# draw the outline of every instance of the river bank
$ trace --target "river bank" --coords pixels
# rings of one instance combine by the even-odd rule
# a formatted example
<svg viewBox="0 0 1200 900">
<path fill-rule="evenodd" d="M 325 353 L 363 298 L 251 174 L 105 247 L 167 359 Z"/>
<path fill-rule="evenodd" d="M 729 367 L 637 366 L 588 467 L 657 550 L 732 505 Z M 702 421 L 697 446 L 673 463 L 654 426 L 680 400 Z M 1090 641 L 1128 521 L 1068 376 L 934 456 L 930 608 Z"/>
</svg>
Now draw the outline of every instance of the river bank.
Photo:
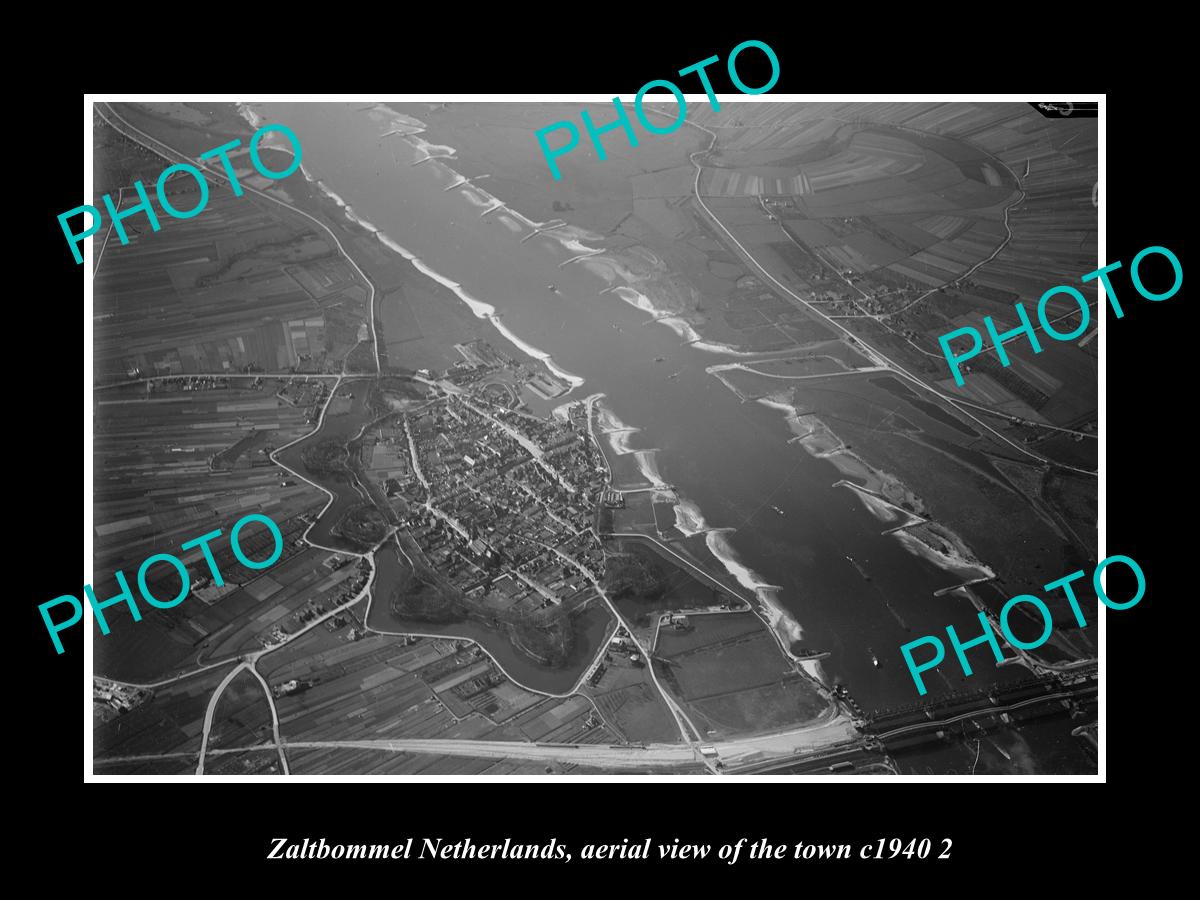
<svg viewBox="0 0 1200 900">
<path fill-rule="evenodd" d="M 954 625 L 965 633 L 975 612 L 958 598 L 935 595 L 965 579 L 882 534 L 881 519 L 836 481 L 851 476 L 837 467 L 838 456 L 820 457 L 790 446 L 776 410 L 740 400 L 706 371 L 728 351 L 697 347 L 687 331 L 660 324 L 634 293 L 622 297 L 614 288 L 630 288 L 668 319 L 680 302 L 635 280 L 654 268 L 653 258 L 628 259 L 630 242 L 618 250 L 575 234 L 546 235 L 522 222 L 550 222 L 549 193 L 543 192 L 536 212 L 521 209 L 518 198 L 536 195 L 536 181 L 519 190 L 514 177 L 485 179 L 491 146 L 467 146 L 421 133 L 425 148 L 393 135 L 379 111 L 271 104 L 269 119 L 286 122 L 305 138 L 306 167 L 371 223 L 472 297 L 491 306 L 509 331 L 585 381 L 585 391 L 605 393 L 606 418 L 600 440 L 621 488 L 651 492 L 675 514 L 673 526 L 690 552 L 741 590 L 777 605 L 780 630 L 832 653 L 822 664 L 829 680 L 847 684 L 865 707 L 912 701 L 897 648 L 913 636 Z M 589 226 L 604 215 L 615 225 L 626 213 L 612 204 L 590 211 Z M 898 506 L 905 498 L 884 480 L 876 485 L 882 498 Z M 433 285 L 476 322 L 491 323 L 472 314 L 462 298 Z M 860 561 L 875 576 L 867 583 L 846 557 Z M 618 255 L 630 282 L 606 261 Z M 1009 675 L 999 670 L 975 678 L 1002 679 Z M 480 180 L 500 206 L 478 191 Z M 462 190 L 468 177 L 474 201 Z M 545 118 L 536 106 L 529 117 Z M 952 680 L 934 689 L 956 688 Z M 576 218 L 574 209 L 556 214 Z"/>
</svg>

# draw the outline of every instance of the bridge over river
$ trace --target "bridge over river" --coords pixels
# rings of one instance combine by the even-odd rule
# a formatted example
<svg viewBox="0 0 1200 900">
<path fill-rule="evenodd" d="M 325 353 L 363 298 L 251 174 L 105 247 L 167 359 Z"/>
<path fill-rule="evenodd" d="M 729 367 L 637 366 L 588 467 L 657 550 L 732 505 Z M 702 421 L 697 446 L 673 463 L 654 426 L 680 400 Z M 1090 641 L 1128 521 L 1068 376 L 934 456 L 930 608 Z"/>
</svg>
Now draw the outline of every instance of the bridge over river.
<svg viewBox="0 0 1200 900">
<path fill-rule="evenodd" d="M 1094 666 L 1076 670 L 1068 677 L 1059 674 L 1038 676 L 968 692 L 955 692 L 905 706 L 863 713 L 846 694 L 841 697 L 859 717 L 857 725 L 861 739 L 788 759 L 757 760 L 745 766 L 724 768 L 726 774 L 813 774 L 884 765 L 886 753 L 955 737 L 958 733 L 957 725 L 974 722 L 977 728 L 987 730 L 1049 715 L 1079 715 L 1084 705 L 1095 698 L 1098 688 Z"/>
<path fill-rule="evenodd" d="M 993 725 L 1010 724 L 1014 715 L 1025 711 L 1035 716 L 1066 712 L 1073 715 L 1080 714 L 1083 704 L 1096 697 L 1099 688 L 1093 670 L 1078 671 L 1068 678 L 1058 675 L 1037 676 L 1001 685 L 994 685 L 972 692 L 956 692 L 904 707 L 880 710 L 872 713 L 861 728 L 869 739 L 892 750 L 949 735 L 954 725 L 974 721 L 987 728 L 986 719 L 993 718 Z"/>
</svg>

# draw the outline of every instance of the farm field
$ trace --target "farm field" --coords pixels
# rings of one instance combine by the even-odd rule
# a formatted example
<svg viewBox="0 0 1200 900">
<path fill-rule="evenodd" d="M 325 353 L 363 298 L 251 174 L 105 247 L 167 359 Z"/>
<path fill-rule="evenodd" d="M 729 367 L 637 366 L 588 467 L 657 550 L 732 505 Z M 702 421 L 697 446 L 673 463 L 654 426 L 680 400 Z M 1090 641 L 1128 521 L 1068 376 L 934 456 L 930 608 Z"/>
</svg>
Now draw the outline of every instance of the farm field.
<svg viewBox="0 0 1200 900">
<path fill-rule="evenodd" d="M 923 372 L 945 371 L 936 337 L 963 324 L 978 325 L 986 313 L 1011 327 L 1014 301 L 1033 303 L 1053 284 L 1075 284 L 1094 307 L 1095 283 L 1081 284 L 1079 278 L 1096 267 L 1096 214 L 1090 200 L 1096 165 L 1096 134 L 1094 122 L 1047 120 L 1024 104 L 958 104 L 765 104 L 726 113 L 700 108 L 696 121 L 719 134 L 718 149 L 706 165 L 699 189 L 718 218 L 776 277 L 823 305 L 822 310 L 897 356 L 902 363 Z M 1095 347 L 1055 344 L 1034 363 L 1018 344 L 1019 361 L 992 390 L 991 400 L 1002 408 L 1027 399 L 1037 413 L 1058 424 L 1095 420 Z M 1048 306 L 1052 319 L 1078 307 L 1059 298 Z M 1078 311 L 1057 327 L 1069 331 Z"/>
<path fill-rule="evenodd" d="M 660 632 L 653 662 L 661 680 L 680 701 L 708 739 L 775 729 L 810 721 L 828 709 L 827 701 L 813 690 L 810 683 L 793 669 L 756 616 L 748 612 L 689 616 L 685 629 L 663 628 Z"/>
<path fill-rule="evenodd" d="M 585 696 L 551 697 L 517 687 L 473 642 L 440 638 L 418 638 L 368 634 L 350 642 L 317 629 L 263 660 L 262 672 L 273 688 L 297 681 L 295 690 L 276 699 L 284 740 L 301 741 L 404 738 L 609 743 L 618 739 L 604 725 Z"/>
<path fill-rule="evenodd" d="M 194 771 L 200 746 L 205 710 L 214 689 L 232 668 L 232 663 L 153 690 L 153 696 L 127 712 L 106 722 L 97 724 L 93 731 L 96 758 L 146 754 L 190 753 L 190 764 L 186 759 L 178 763 L 172 760 L 155 761 L 154 765 L 173 769 L 187 765 Z"/>
<path fill-rule="evenodd" d="M 1023 339 L 971 359 L 963 388 L 951 378 L 937 338 L 958 327 L 1010 329 L 1050 285 L 1075 284 L 1095 311 L 1098 292 L 1078 279 L 1097 267 L 1097 120 L 1045 118 L 1023 103 L 767 103 L 691 104 L 687 126 L 630 147 L 616 131 L 602 161 L 586 139 L 559 161 L 565 178 L 553 181 L 529 134 L 552 121 L 578 117 L 578 103 L 390 103 L 422 119 L 418 140 L 387 106 L 340 107 L 310 121 L 307 170 L 279 183 L 256 174 L 245 151 L 232 156 L 246 195 L 213 176 L 207 208 L 190 220 L 128 216 L 129 243 L 102 232 L 94 242 L 93 555 L 95 595 L 103 601 L 152 554 L 179 555 L 193 587 L 173 609 L 109 607 L 107 635 L 94 623 L 94 766 L 102 774 L 334 774 L 531 775 L 599 772 L 562 760 L 659 761 L 668 772 L 711 772 L 811 724 L 818 740 L 866 732 L 862 708 L 898 701 L 897 637 L 932 616 L 968 617 L 1086 564 L 1097 554 L 1098 374 L 1096 323 L 1036 354 Z M 98 103 L 96 185 L 126 210 L 165 165 L 253 131 L 231 104 Z M 283 553 L 266 571 L 240 564 L 228 544 L 232 524 L 250 512 L 268 515 L 282 531 Z M 1096 658 L 1097 631 L 1066 627 L 1033 656 L 1048 668 Z M 259 524 L 243 531 L 240 546 L 253 560 L 271 553 L 271 537 Z M 163 564 L 147 580 L 156 598 L 176 595 L 179 576 Z M 181 544 L 219 529 L 211 548 L 225 584 L 212 583 L 205 552 Z M 197 203 L 194 182 L 177 177 L 166 188 L 178 207 Z M 1080 311 L 1059 297 L 1048 308 L 1063 328 L 1073 328 Z M 482 181 L 500 204 L 488 205 L 446 174 Z M 1024 674 L 1014 665 L 975 681 L 1001 684 Z M 398 138 L 428 154 L 413 161 L 392 154 Z M 397 164 L 386 189 L 361 179 Z M 1012 617 L 1022 635 L 1038 623 L 1021 608 Z M 289 153 L 267 148 L 263 159 L 283 168 Z M 940 691 L 965 681 L 939 668 Z M 328 137 L 354 133 L 356 155 Z M 610 105 L 588 104 L 598 122 L 611 118 Z"/>
</svg>

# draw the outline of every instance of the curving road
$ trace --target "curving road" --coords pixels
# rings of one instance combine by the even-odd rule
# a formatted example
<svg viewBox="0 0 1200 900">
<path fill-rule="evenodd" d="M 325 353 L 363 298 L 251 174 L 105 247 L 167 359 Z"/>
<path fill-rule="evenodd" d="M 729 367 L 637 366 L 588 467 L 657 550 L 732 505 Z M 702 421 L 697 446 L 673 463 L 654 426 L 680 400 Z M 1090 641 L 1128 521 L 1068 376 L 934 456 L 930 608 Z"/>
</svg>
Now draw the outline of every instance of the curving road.
<svg viewBox="0 0 1200 900">
<path fill-rule="evenodd" d="M 968 411 L 959 406 L 957 402 L 900 365 L 834 319 L 825 314 L 774 277 L 721 222 L 704 201 L 699 189 L 699 181 L 704 167 L 696 159 L 711 153 L 715 148 L 718 135 L 703 126 L 689 122 L 689 124 L 711 136 L 709 148 L 689 154 L 689 159 L 696 170 L 693 185 L 693 198 L 711 221 L 757 272 L 778 289 L 830 327 L 851 338 L 871 356 L 888 367 L 896 374 L 950 405 L 956 412 L 972 421 L 1021 454 L 1047 465 L 1063 468 L 1096 478 L 1099 473 L 1043 457 L 1014 442 Z"/>
<path fill-rule="evenodd" d="M 107 103 L 98 103 L 94 104 L 95 111 L 110 127 L 172 163 L 182 162 L 199 168 L 222 181 L 229 182 L 229 178 L 221 171 L 199 159 L 193 159 L 175 148 L 141 131 L 124 119 Z M 379 344 L 375 329 L 375 301 L 377 292 L 374 284 L 362 269 L 355 263 L 333 231 L 318 218 L 270 194 L 238 181 L 242 190 L 284 207 L 290 211 L 311 221 L 327 234 L 347 261 L 354 269 L 368 287 L 369 321 L 377 373 L 381 371 L 378 348 Z"/>
</svg>

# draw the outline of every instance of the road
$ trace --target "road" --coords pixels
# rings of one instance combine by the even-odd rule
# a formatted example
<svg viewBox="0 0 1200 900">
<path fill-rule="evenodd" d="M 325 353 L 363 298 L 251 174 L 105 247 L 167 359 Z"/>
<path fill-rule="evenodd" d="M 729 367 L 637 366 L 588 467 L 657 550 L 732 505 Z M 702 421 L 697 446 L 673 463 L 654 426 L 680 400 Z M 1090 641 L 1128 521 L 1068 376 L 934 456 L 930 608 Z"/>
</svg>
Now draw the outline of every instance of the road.
<svg viewBox="0 0 1200 900">
<path fill-rule="evenodd" d="M 641 656 L 646 660 L 646 669 L 665 704 L 674 717 L 682 738 L 687 743 L 694 760 L 702 761 L 713 774 L 719 774 L 715 761 L 704 756 L 700 751 L 701 738 L 703 734 L 690 719 L 682 708 L 661 685 L 654 670 L 651 651 L 638 640 L 635 630 L 624 618 L 598 580 L 584 567 L 578 563 L 574 559 L 551 546 L 538 541 L 529 541 L 538 544 L 554 553 L 565 563 L 573 567 L 589 581 L 608 607 L 615 619 L 624 627 L 630 638 L 641 652 Z M 603 654 L 608 647 L 600 647 L 599 653 Z"/>
<path fill-rule="evenodd" d="M 690 743 L 651 743 L 643 745 L 563 744 L 511 741 L 417 739 L 269 742 L 244 747 L 209 749 L 204 739 L 197 774 L 203 774 L 204 754 L 219 755 L 276 749 L 282 754 L 284 750 L 329 749 L 357 749 L 481 758 L 532 760 L 619 769 L 657 767 L 690 769 L 703 762 L 714 768 L 711 761 L 701 757 Z M 853 726 L 841 721 L 814 725 L 777 734 L 714 743 L 721 759 L 735 766 L 803 758 L 802 754 L 814 752 L 828 753 L 831 745 L 838 745 L 858 739 Z M 98 763 L 132 762 L 191 757 L 193 752 L 179 751 L 170 753 L 121 756 L 98 759 Z M 247 664 L 232 671 L 223 684 L 228 683 Z"/>
<path fill-rule="evenodd" d="M 577 493 L 576 487 L 572 484 L 555 468 L 546 461 L 545 454 L 541 447 L 517 429 L 485 410 L 470 402 L 464 394 L 460 394 L 459 398 L 463 404 L 477 414 L 491 422 L 506 433 L 528 452 L 535 462 L 571 494 Z"/>
<path fill-rule="evenodd" d="M 271 710 L 274 742 L 252 749 L 276 748 L 283 772 L 290 772 L 284 748 L 338 747 L 443 754 L 563 761 L 584 765 L 623 768 L 665 765 L 692 766 L 701 761 L 713 773 L 719 772 L 715 762 L 699 752 L 702 734 L 658 681 L 653 665 L 647 666 L 651 679 L 677 723 L 684 743 L 628 747 L 438 740 L 410 740 L 289 743 L 281 740 L 277 711 L 268 685 L 256 669 L 257 660 L 297 639 L 369 594 L 375 573 L 373 553 L 352 554 L 369 560 L 372 572 L 358 595 L 316 618 L 283 641 L 247 655 L 227 673 L 212 694 L 206 709 L 196 773 L 202 776 L 216 707 L 226 687 L 244 670 L 249 670 L 262 686 Z M 723 763 L 738 765 L 765 757 L 808 751 L 854 739 L 855 729 L 849 719 L 832 707 L 833 719 L 786 732 L 715 743 Z M 702 168 L 691 154 L 697 170 L 693 189 L 697 202 L 716 225 L 766 279 L 832 327 L 853 338 L 890 369 L 954 405 L 952 401 L 869 346 L 772 277 L 724 227 L 700 197 L 698 185 Z M 218 179 L 228 181 L 224 174 L 139 131 L 113 110 L 96 107 L 98 113 L 111 127 L 171 162 L 183 161 L 196 165 Z M 375 286 L 347 252 L 332 230 L 317 218 L 265 192 L 243 184 L 244 190 L 308 219 L 325 231 L 368 287 L 371 332 L 377 373 L 380 369 L 378 338 L 375 333 Z M 273 461 L 297 477 L 324 492 L 329 498 L 321 514 L 334 502 L 332 493 L 279 462 L 277 453 L 319 431 L 329 405 L 346 373 L 342 372 L 331 389 L 313 431 L 270 453 Z M 633 635 L 634 631 L 593 576 L 564 554 L 562 558 L 587 576 L 617 620 Z M 165 685 L 230 662 L 224 660 L 149 686 Z M 1003 437 L 971 414 L 958 410 L 1024 454 L 1049 463 Z M 467 402 L 474 411 L 493 420 L 521 442 L 524 435 Z M 528 448 L 536 461 L 563 482 L 562 477 L 545 462 L 539 449 Z M 310 541 L 311 525 L 302 538 L 310 546 L 333 551 Z M 711 151 L 717 142 L 715 133 L 702 129 L 712 136 Z M 651 653 L 639 644 L 647 661 Z"/>
<path fill-rule="evenodd" d="M 196 774 L 204 775 L 204 762 L 215 709 L 224 690 L 237 674 L 247 668 L 262 686 L 270 709 L 282 770 L 286 774 L 290 769 L 280 741 L 278 718 L 273 696 L 266 682 L 256 670 L 257 661 L 263 656 L 288 644 L 360 600 L 369 593 L 375 574 L 373 552 L 359 553 L 321 546 L 309 540 L 309 533 L 334 500 L 332 493 L 289 467 L 277 458 L 278 453 L 318 432 L 322 427 L 327 410 L 344 376 L 338 377 L 323 405 L 313 430 L 272 451 L 270 455 L 272 461 L 306 483 L 325 493 L 328 498 L 325 506 L 302 536 L 302 540 L 311 547 L 367 559 L 371 567 L 371 573 L 360 592 L 351 600 L 320 615 L 280 642 L 253 653 L 241 656 L 239 664 L 232 669 L 218 685 L 210 698 L 205 714 L 201 747 Z M 218 667 L 228 665 L 231 659 L 208 664 L 155 683 L 142 684 L 99 679 L 141 688 L 161 687 Z"/>
<path fill-rule="evenodd" d="M 479 758 L 512 759 L 565 763 L 606 768 L 641 769 L 652 767 L 694 768 L 698 761 L 691 748 L 683 744 L 650 744 L 645 747 L 635 745 L 545 744 L 524 742 L 418 739 L 344 741 L 297 741 L 279 745 L 268 743 L 246 747 L 213 749 L 207 751 L 211 756 L 286 748 L 292 750 L 323 749 L 355 749 Z M 110 757 L 96 763 L 124 763 L 190 757 L 190 752 Z"/>
<path fill-rule="evenodd" d="M 244 656 L 241 663 L 230 672 L 215 689 L 207 707 L 203 726 L 201 747 L 196 774 L 203 775 L 204 761 L 215 708 L 224 690 L 237 674 L 247 668 L 262 686 L 270 709 L 275 737 L 275 746 L 279 747 L 280 760 L 283 772 L 288 773 L 288 763 L 283 751 L 284 744 L 280 742 L 278 714 L 274 702 L 274 697 L 266 682 L 256 670 L 256 665 L 259 659 L 289 644 L 358 602 L 369 594 L 375 574 L 374 558 L 372 554 L 357 554 L 370 561 L 371 573 L 361 590 L 351 599 L 314 618 L 297 631 L 286 636 L 284 640 Z"/>
<path fill-rule="evenodd" d="M 977 263 L 964 273 L 921 295 L 900 309 L 872 315 L 851 298 L 850 302 L 860 311 L 861 315 L 837 315 L 829 318 L 836 319 L 869 318 L 917 352 L 940 361 L 946 359 L 943 353 L 926 350 L 889 325 L 885 320 L 907 310 L 918 302 L 966 279 L 980 268 L 995 259 L 1011 240 L 1012 234 L 1008 221 L 1010 211 L 1024 199 L 1025 195 L 1022 190 L 1017 200 L 1005 208 L 1004 224 L 1007 234 L 991 255 Z M 785 237 L 795 246 L 812 255 L 836 277 L 866 300 L 874 299 L 864 291 L 834 265 L 826 261 L 816 248 L 809 248 L 798 242 L 784 226 L 782 218 L 770 212 L 763 197 L 759 196 L 759 203 L 762 210 L 771 220 L 776 221 Z M 982 348 L 981 353 L 998 352 L 998 347 L 1018 340 L 1020 335 L 1015 336 Z M 1074 310 L 1049 320 L 1047 325 L 1052 325 L 1076 315 Z M 1089 310 L 1097 307 L 1097 302 L 1088 303 Z M 1080 432 L 1071 432 L 1091 437 L 1095 436 Z M 975 404 L 966 404 L 986 409 Z"/>
<path fill-rule="evenodd" d="M 722 764 L 721 774 L 759 774 L 797 767 L 796 772 L 819 772 L 842 760 L 860 765 L 879 761 L 879 742 L 919 732 L 941 730 L 958 722 L 1016 711 L 1027 707 L 1096 694 L 1095 682 L 1070 690 L 1040 695 L 1002 706 L 992 705 L 948 717 L 906 725 L 865 739 L 851 722 L 842 717 L 777 733 L 713 742 Z M 692 743 L 654 743 L 643 746 L 532 743 L 528 742 L 419 739 L 327 741 L 277 741 L 248 747 L 207 749 L 207 735 L 216 694 L 207 714 L 198 775 L 203 773 L 203 756 L 277 749 L 283 759 L 285 749 L 360 749 L 456 756 L 532 760 L 621 769 L 655 767 L 690 769 L 702 761 L 717 771 L 711 760 L 701 759 Z M 100 758 L 97 763 L 135 762 L 194 756 L 193 752 L 181 752 Z M 222 682 L 222 688 L 251 663 L 247 662 L 231 671 Z"/>
<path fill-rule="evenodd" d="M 716 148 L 717 134 L 698 124 L 686 122 L 712 137 L 708 148 L 689 154 L 689 158 L 696 169 L 693 185 L 694 199 L 710 220 L 747 261 L 763 278 L 831 328 L 847 336 L 878 362 L 889 368 L 896 374 L 936 397 L 960 415 L 968 419 L 1023 455 L 1036 460 L 1045 465 L 1063 468 L 1096 478 L 1097 472 L 1046 458 L 1011 440 L 961 406 L 957 402 L 903 367 L 790 289 L 771 274 L 721 222 L 704 201 L 699 189 L 699 182 L 703 169 L 697 158 L 710 153 Z"/>
<path fill-rule="evenodd" d="M 330 610 L 281 642 L 241 658 L 241 662 L 228 672 L 213 692 L 206 709 L 196 775 L 204 775 L 204 762 L 216 707 L 225 689 L 241 671 L 248 668 L 263 687 L 271 712 L 275 742 L 283 771 L 288 773 L 288 764 L 279 735 L 278 717 L 271 691 L 254 666 L 261 657 L 291 642 L 369 594 L 375 572 L 373 553 L 350 554 L 370 559 L 371 576 L 359 594 L 349 602 Z M 220 181 L 230 182 L 223 173 L 132 126 L 110 106 L 95 104 L 96 113 L 113 129 L 171 163 L 182 162 L 196 166 Z M 378 339 L 375 333 L 375 285 L 353 259 L 331 229 L 316 217 L 247 184 L 242 184 L 245 191 L 281 206 L 309 220 L 327 233 L 342 255 L 367 285 L 369 292 L 369 318 L 377 373 L 381 371 Z M 316 544 L 308 538 L 312 528 L 334 501 L 332 493 L 284 464 L 277 457 L 278 453 L 319 431 L 330 403 L 345 375 L 344 370 L 332 387 L 313 430 L 271 453 L 272 461 L 327 495 L 327 503 L 302 538 L 309 546 L 331 551 L 336 550 Z M 650 666 L 651 677 L 676 719 L 687 746 L 668 749 L 667 758 L 674 758 L 681 752 L 690 763 L 702 758 L 697 748 L 697 742 L 688 736 L 684 724 L 686 716 L 660 687 Z M 567 484 L 560 474 L 546 463 L 540 450 L 514 429 L 468 403 L 470 407 L 498 424 L 529 450 L 536 461 L 574 493 L 574 487 Z M 196 669 L 150 685 L 135 685 L 139 687 L 159 687 L 229 663 L 225 661 Z M 504 752 L 521 754 L 523 745 L 505 746 Z M 630 765 L 627 753 L 613 757 L 619 764 Z M 620 615 L 601 591 L 613 614 L 620 620 Z M 452 746 L 455 742 L 432 742 Z M 427 752 L 452 752 L 433 749 Z M 691 726 L 697 738 L 700 733 Z M 704 761 L 715 772 L 710 761 Z M 636 765 L 646 765 L 643 760 Z M 391 745 L 399 742 L 383 742 Z"/>
<path fill-rule="evenodd" d="M 279 729 L 279 720 L 272 693 L 268 684 L 252 663 L 249 669 L 252 675 L 258 680 L 268 700 L 272 719 L 272 727 L 274 740 L 277 750 L 282 772 L 285 775 L 289 775 L 290 771 L 287 758 L 283 751 L 283 746 Z"/>
<path fill-rule="evenodd" d="M 94 385 L 93 390 L 97 391 L 150 382 L 162 382 L 194 378 L 256 378 L 293 379 L 326 378 L 341 378 L 345 374 L 330 373 L 263 372 L 259 371 L 244 373 L 227 372 L 191 373 L 176 375 L 148 376 L 100 385 Z"/>
<path fill-rule="evenodd" d="M 198 158 L 194 159 L 173 147 L 141 131 L 124 119 L 108 104 L 95 103 L 94 109 L 110 127 L 172 163 L 186 163 L 197 167 L 221 181 L 229 183 L 230 179 L 221 171 L 214 168 Z M 369 321 L 377 373 L 381 371 L 378 340 L 375 330 L 375 301 L 377 292 L 373 282 L 351 257 L 333 231 L 320 219 L 266 192 L 257 189 L 247 183 L 238 181 L 243 191 L 261 197 L 311 221 L 329 236 L 348 263 L 358 274 L 367 286 L 369 294 L 368 303 Z"/>
<path fill-rule="evenodd" d="M 97 273 L 110 237 L 113 229 L 113 224 L 111 221 L 109 226 L 105 233 L 104 241 L 97 255 L 93 271 L 93 277 Z M 123 199 L 124 186 L 119 189 L 118 197 L 114 207 L 119 213 Z"/>
<path fill-rule="evenodd" d="M 649 744 L 647 748 L 582 744 L 546 744 L 504 741 L 468 741 L 425 739 L 396 740 L 368 740 L 317 742 L 288 742 L 287 747 L 298 749 L 342 748 L 380 750 L 441 755 L 550 761 L 618 768 L 641 768 L 658 765 L 673 766 L 693 766 L 698 761 L 691 748 L 682 744 Z"/>
<path fill-rule="evenodd" d="M 220 697 L 226 688 L 238 674 L 248 666 L 243 662 L 231 670 L 222 680 L 215 689 L 206 708 L 203 726 L 201 747 L 199 751 L 196 775 L 204 775 L 205 754 L 207 749 L 214 713 Z"/>
</svg>

